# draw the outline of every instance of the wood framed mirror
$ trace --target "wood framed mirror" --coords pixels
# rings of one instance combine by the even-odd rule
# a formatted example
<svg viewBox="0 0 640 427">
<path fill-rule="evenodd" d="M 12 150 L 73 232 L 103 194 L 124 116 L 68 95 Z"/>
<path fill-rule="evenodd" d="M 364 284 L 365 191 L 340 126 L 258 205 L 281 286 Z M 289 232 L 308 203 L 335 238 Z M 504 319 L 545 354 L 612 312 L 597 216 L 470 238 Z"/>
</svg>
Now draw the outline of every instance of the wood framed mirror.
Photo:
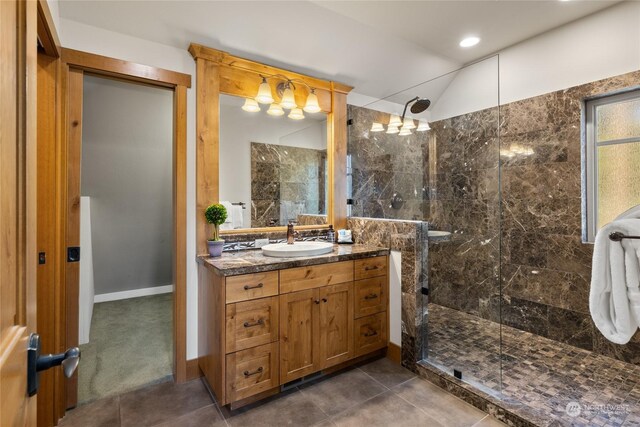
<svg viewBox="0 0 640 427">
<path fill-rule="evenodd" d="M 234 56 L 222 51 L 191 43 L 189 50 L 196 62 L 196 221 L 197 254 L 207 253 L 206 241 L 212 231 L 203 214 L 204 210 L 209 204 L 222 201 L 233 203 L 244 203 L 245 210 L 243 224 L 252 224 L 251 228 L 223 227 L 222 234 L 251 233 L 262 233 L 272 231 L 285 231 L 287 221 L 311 214 L 308 225 L 301 225 L 297 228 L 322 228 L 331 225 L 338 229 L 346 226 L 346 192 L 347 94 L 353 89 L 346 85 L 301 74 Z M 228 164 L 242 163 L 243 181 L 251 180 L 251 174 L 261 173 L 256 167 L 274 168 L 277 163 L 258 165 L 249 158 L 223 158 L 223 154 L 231 157 L 235 151 L 221 149 L 221 127 L 227 125 L 220 122 L 230 104 L 237 109 L 245 99 L 254 99 L 260 86 L 265 80 L 271 85 L 277 102 L 281 101 L 282 91 L 278 91 L 278 84 L 289 82 L 295 85 L 294 96 L 296 105 L 302 109 L 310 92 L 316 95 L 321 112 L 313 118 L 316 123 L 309 122 L 308 128 L 323 125 L 326 142 L 325 160 L 320 152 L 316 164 L 323 171 L 303 185 L 301 176 L 291 180 L 299 191 L 308 191 L 309 203 L 303 206 L 300 200 L 289 200 L 271 195 L 257 183 L 248 191 L 245 184 L 243 196 L 225 187 L 222 182 L 231 172 L 220 173 L 222 169 L 229 171 Z M 286 149 L 288 142 L 279 147 L 264 147 L 265 141 L 250 141 L 251 137 L 246 137 L 244 152 L 259 156 L 260 150 L 283 151 L 296 151 L 296 156 L 311 158 L 313 153 Z M 278 204 L 284 208 L 270 211 L 263 210 L 265 205 Z M 264 106 L 259 114 L 264 115 L 266 110 Z M 326 123 L 322 121 L 322 114 L 326 115 Z M 311 147 L 319 151 L 325 151 L 318 147 Z M 325 217 L 320 221 L 312 217 Z M 232 127 L 225 134 L 233 133 Z M 309 171 L 315 163 L 309 163 Z"/>
</svg>

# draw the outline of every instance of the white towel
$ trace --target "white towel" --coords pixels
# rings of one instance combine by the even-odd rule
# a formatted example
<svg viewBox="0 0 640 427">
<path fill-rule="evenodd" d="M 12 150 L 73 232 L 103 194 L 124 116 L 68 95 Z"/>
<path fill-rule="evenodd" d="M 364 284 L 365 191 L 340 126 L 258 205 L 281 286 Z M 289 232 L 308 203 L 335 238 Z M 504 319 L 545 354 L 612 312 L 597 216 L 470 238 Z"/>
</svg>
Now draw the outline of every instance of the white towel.
<svg viewBox="0 0 640 427">
<path fill-rule="evenodd" d="M 620 243 L 609 240 L 609 234 L 616 231 L 628 235 L 640 235 L 640 219 L 620 219 L 606 225 L 599 230 L 595 240 L 590 297 L 590 311 L 595 324 L 603 335 L 609 340 L 617 344 L 627 344 L 638 328 L 640 317 L 640 241 L 632 239 L 623 239 Z"/>
<path fill-rule="evenodd" d="M 231 210 L 231 225 L 233 229 L 236 229 L 243 228 L 243 210 L 241 205 L 232 205 Z"/>
<path fill-rule="evenodd" d="M 224 223 L 220 225 L 220 229 L 223 230 L 229 230 L 234 228 L 232 224 L 233 206 L 229 201 L 222 201 L 219 203 L 224 206 L 227 211 L 227 217 Z"/>
</svg>

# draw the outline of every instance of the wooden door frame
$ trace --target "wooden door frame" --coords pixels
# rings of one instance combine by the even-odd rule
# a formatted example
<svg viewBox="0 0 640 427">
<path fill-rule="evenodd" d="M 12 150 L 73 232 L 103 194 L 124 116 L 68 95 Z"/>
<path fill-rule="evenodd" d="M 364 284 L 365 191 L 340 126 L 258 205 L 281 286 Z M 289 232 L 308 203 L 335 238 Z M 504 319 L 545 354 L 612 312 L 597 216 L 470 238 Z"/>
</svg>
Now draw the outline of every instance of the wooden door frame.
<svg viewBox="0 0 640 427">
<path fill-rule="evenodd" d="M 79 200 L 70 200 L 69 189 L 74 190 L 73 185 L 79 185 L 79 176 L 73 176 L 73 161 L 79 162 L 78 158 L 72 160 L 69 156 L 78 156 L 80 152 L 82 132 L 82 77 L 85 73 L 132 83 L 144 84 L 173 90 L 173 118 L 174 122 L 173 137 L 173 185 L 174 241 L 173 269 L 174 273 L 174 360 L 173 375 L 176 382 L 183 382 L 193 375 L 191 366 L 187 367 L 186 352 L 186 211 L 186 142 L 187 88 L 191 87 L 191 75 L 84 52 L 61 47 L 63 100 L 64 104 L 62 109 L 65 153 L 62 157 L 62 168 L 67 186 L 61 196 L 63 209 L 65 232 L 65 251 L 64 262 L 66 290 L 66 322 L 67 346 L 78 345 L 78 281 L 75 276 L 79 271 L 79 263 L 66 263 L 66 247 L 79 245 L 79 236 L 68 228 L 69 221 L 79 214 Z M 77 375 L 74 380 L 67 383 L 67 406 L 71 407 L 77 405 Z"/>
</svg>

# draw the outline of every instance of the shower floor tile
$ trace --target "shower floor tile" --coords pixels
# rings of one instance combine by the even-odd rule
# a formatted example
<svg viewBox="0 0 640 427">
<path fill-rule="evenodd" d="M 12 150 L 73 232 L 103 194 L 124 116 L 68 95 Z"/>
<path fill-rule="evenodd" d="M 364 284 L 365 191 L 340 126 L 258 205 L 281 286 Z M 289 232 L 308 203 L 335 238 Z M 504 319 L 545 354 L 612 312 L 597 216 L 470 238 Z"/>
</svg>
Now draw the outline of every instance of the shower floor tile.
<svg viewBox="0 0 640 427">
<path fill-rule="evenodd" d="M 633 365 L 480 318 L 435 304 L 429 304 L 428 323 L 428 355 L 427 362 L 447 372 L 453 373 L 454 368 L 462 372 L 463 380 L 507 403 L 514 412 L 527 418 L 527 413 L 548 420 L 549 425 L 584 426 L 640 426 L 640 366 Z"/>
</svg>

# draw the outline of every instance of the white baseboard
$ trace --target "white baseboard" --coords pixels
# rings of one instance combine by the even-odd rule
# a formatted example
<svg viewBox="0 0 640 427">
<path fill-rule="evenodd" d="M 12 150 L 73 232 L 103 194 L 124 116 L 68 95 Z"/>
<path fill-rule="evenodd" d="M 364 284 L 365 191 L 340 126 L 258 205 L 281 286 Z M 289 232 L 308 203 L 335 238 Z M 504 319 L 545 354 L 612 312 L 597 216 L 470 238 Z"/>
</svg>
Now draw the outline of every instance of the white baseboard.
<svg viewBox="0 0 640 427">
<path fill-rule="evenodd" d="M 160 294 L 169 293 L 173 292 L 175 286 L 171 285 L 166 285 L 164 286 L 160 286 L 117 292 L 95 295 L 94 298 L 94 303 L 98 303 L 119 300 Z"/>
</svg>

